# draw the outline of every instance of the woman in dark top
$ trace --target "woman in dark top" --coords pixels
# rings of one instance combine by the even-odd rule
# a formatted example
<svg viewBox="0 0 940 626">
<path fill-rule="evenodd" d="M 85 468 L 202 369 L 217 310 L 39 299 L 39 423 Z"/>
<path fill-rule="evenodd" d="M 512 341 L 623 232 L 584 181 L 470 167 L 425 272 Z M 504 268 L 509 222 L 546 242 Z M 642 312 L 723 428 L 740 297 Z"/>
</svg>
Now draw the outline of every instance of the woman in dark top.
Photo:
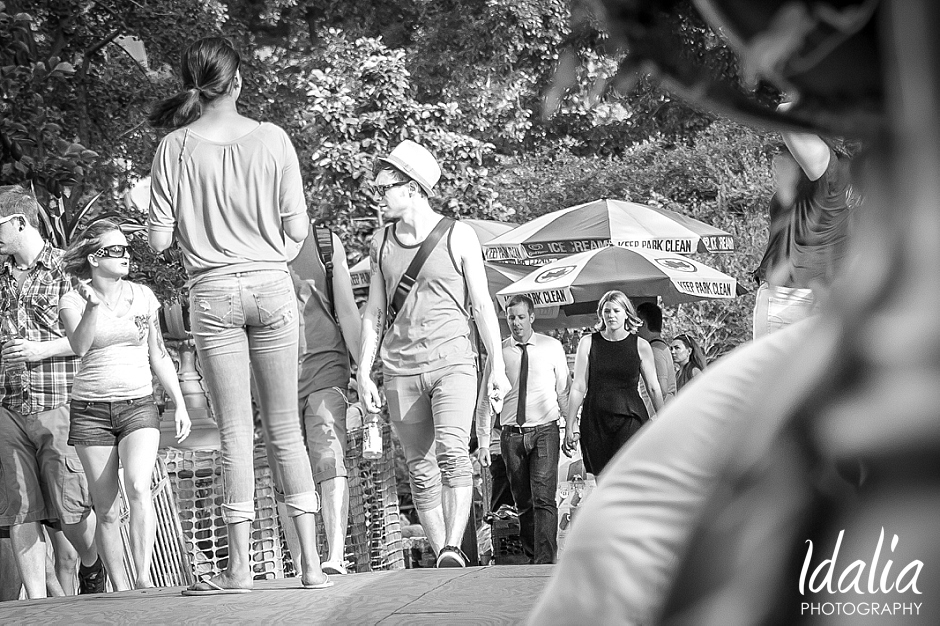
<svg viewBox="0 0 940 626">
<path fill-rule="evenodd" d="M 701 373 L 706 367 L 706 361 L 703 351 L 694 338 L 688 335 L 680 334 L 671 342 L 670 349 L 676 368 L 676 378 L 677 392 L 694 377 Z"/>
<path fill-rule="evenodd" d="M 580 439 L 586 471 L 598 475 L 623 445 L 649 418 L 638 390 L 638 379 L 642 375 L 655 409 L 660 410 L 664 403 L 655 368 L 654 355 L 648 342 L 636 334 L 640 321 L 630 300 L 621 291 L 610 291 L 599 301 L 598 310 L 599 323 L 596 332 L 581 338 L 577 350 L 573 385 L 570 390 L 564 451 L 569 457 Z M 583 405 L 580 422 L 576 416 Z"/>
</svg>

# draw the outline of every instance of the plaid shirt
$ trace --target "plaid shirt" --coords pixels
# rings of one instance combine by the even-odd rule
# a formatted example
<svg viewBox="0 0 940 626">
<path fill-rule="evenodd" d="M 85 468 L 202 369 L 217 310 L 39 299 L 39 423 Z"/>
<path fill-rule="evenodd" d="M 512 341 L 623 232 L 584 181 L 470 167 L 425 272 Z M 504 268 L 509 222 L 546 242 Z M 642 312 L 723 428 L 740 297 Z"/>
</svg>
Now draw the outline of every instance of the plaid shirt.
<svg viewBox="0 0 940 626">
<path fill-rule="evenodd" d="M 7 257 L 0 268 L 0 309 L 6 316 L 8 311 L 14 311 L 19 336 L 32 341 L 52 341 L 66 336 L 57 311 L 59 298 L 71 289 L 70 279 L 63 269 L 61 261 L 62 251 L 46 243 L 35 264 L 19 288 L 13 273 L 13 258 Z M 81 362 L 78 356 L 48 358 L 39 362 L 28 363 L 24 376 L 8 376 L 0 367 L 0 404 L 9 410 L 25 415 L 48 411 L 68 403 L 73 379 Z"/>
</svg>

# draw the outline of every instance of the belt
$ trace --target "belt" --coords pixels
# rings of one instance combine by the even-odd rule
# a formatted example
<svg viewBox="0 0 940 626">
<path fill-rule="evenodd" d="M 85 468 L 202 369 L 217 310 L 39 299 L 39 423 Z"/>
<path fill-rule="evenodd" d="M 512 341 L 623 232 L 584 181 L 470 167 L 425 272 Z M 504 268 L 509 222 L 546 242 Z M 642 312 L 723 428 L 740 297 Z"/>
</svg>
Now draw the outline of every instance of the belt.
<svg viewBox="0 0 940 626">
<path fill-rule="evenodd" d="M 558 429 L 558 421 L 554 421 L 548 423 L 532 426 L 504 425 L 501 426 L 501 432 L 507 432 L 521 434 L 536 432 L 551 429 Z"/>
</svg>

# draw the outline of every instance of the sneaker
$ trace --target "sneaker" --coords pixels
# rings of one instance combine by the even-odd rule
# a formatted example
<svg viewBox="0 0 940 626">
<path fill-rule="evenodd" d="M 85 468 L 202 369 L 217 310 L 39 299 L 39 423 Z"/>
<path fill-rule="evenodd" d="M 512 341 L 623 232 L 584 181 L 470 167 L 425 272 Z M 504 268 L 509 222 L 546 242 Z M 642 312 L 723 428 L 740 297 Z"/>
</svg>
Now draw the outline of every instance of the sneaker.
<svg viewBox="0 0 940 626">
<path fill-rule="evenodd" d="M 439 553 L 436 563 L 436 568 L 463 568 L 467 566 L 468 558 L 459 547 L 453 546 L 444 546 Z"/>
<path fill-rule="evenodd" d="M 104 593 L 107 578 L 105 569 L 99 555 L 99 557 L 95 564 L 91 566 L 80 565 L 79 570 L 79 594 L 89 594 Z"/>
</svg>

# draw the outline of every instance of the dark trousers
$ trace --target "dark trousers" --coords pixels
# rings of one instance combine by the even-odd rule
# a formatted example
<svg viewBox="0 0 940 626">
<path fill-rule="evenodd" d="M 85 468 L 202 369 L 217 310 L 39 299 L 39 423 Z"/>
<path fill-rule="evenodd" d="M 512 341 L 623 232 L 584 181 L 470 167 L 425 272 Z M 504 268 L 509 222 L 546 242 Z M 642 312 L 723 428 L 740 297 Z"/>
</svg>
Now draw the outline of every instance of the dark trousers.
<svg viewBox="0 0 940 626">
<path fill-rule="evenodd" d="M 493 454 L 491 458 L 491 463 L 489 467 L 492 485 L 490 504 L 490 511 L 497 511 L 503 505 L 514 506 L 514 500 L 509 485 L 507 474 L 506 467 L 501 454 Z"/>
<path fill-rule="evenodd" d="M 519 514 L 521 540 L 524 552 L 538 564 L 549 564 L 555 561 L 557 550 L 558 513 L 556 503 L 557 479 L 560 443 L 560 437 L 557 422 L 526 429 L 521 433 L 516 427 L 503 427 L 501 434 L 501 453 L 505 463 L 511 491 Z"/>
</svg>

